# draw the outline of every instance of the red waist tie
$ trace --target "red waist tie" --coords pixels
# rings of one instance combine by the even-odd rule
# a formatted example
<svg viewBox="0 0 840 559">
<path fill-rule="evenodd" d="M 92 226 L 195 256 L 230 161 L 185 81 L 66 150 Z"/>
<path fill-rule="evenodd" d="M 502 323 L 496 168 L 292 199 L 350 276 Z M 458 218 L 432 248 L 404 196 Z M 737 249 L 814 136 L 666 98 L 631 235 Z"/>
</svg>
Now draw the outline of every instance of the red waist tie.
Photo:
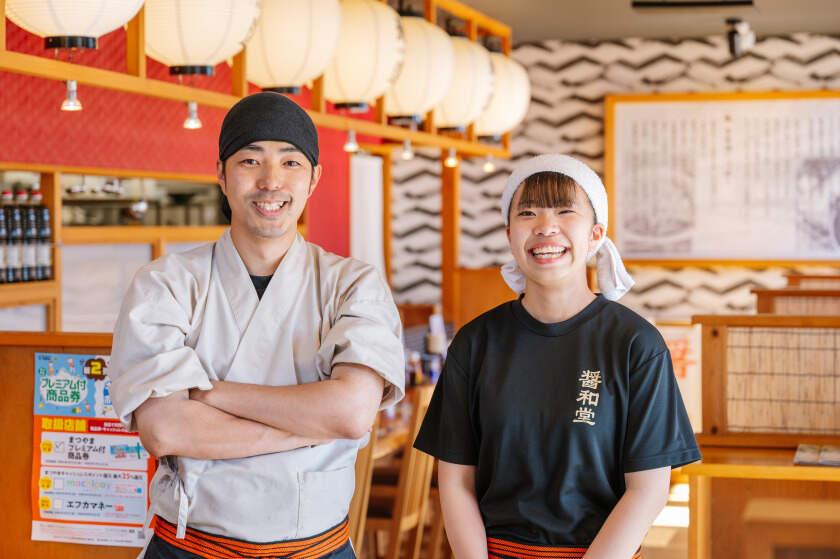
<svg viewBox="0 0 840 559">
<path fill-rule="evenodd" d="M 495 538 L 488 538 L 487 541 L 489 559 L 582 559 L 587 550 L 585 547 L 567 547 L 527 545 Z M 632 559 L 641 559 L 641 553 L 638 551 L 634 554 Z"/>
<path fill-rule="evenodd" d="M 219 536 L 187 527 L 185 539 L 176 538 L 177 526 L 156 515 L 152 524 L 155 535 L 174 547 L 197 555 L 205 559 L 282 558 L 295 559 L 317 559 L 339 549 L 349 541 L 349 529 L 347 520 L 321 534 L 308 538 L 272 543 L 253 543 L 241 540 Z"/>
</svg>

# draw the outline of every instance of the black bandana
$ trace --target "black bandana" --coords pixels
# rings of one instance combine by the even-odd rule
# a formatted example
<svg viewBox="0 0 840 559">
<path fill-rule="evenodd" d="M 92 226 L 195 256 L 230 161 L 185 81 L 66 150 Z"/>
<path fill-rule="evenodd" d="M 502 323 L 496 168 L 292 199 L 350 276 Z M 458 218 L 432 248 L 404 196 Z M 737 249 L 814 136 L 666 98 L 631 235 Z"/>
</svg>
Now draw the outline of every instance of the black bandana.
<svg viewBox="0 0 840 559">
<path fill-rule="evenodd" d="M 290 143 L 302 152 L 314 168 L 318 163 L 319 154 L 317 129 L 306 111 L 293 101 L 278 93 L 270 92 L 262 92 L 244 97 L 230 109 L 223 121 L 219 137 L 219 160 L 224 163 L 230 156 L 243 147 L 256 141 L 281 141 Z M 222 213 L 230 220 L 230 207 L 226 197 L 222 195 L 221 204 Z"/>
</svg>

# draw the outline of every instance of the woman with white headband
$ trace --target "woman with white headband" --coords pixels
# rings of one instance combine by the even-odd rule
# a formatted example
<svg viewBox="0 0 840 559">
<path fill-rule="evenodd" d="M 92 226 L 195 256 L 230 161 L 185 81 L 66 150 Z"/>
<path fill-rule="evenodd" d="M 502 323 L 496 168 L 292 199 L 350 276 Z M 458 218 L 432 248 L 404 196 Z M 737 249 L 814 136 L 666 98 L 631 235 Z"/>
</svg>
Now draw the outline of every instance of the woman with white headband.
<svg viewBox="0 0 840 559">
<path fill-rule="evenodd" d="M 482 315 L 462 328 L 449 347 L 446 364 L 415 446 L 439 459 L 440 494 L 447 535 L 457 559 L 541 557 L 601 559 L 636 558 L 645 533 L 668 499 L 671 469 L 701 458 L 678 390 L 666 344 L 654 326 L 616 301 L 633 285 L 614 244 L 607 238 L 607 195 L 599 177 L 583 163 L 564 155 L 542 155 L 517 165 L 507 183 L 500 203 L 514 260 L 501 269 L 506 283 L 521 296 Z M 587 284 L 586 263 L 595 255 L 600 295 L 593 293 Z"/>
</svg>

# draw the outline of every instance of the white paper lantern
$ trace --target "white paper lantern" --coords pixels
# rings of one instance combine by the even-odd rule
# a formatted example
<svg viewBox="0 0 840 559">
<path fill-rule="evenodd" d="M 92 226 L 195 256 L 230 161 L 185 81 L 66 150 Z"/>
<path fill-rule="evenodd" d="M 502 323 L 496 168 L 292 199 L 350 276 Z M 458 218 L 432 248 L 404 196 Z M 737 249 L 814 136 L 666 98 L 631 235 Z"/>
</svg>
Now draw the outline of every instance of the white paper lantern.
<svg viewBox="0 0 840 559">
<path fill-rule="evenodd" d="M 145 0 L 146 49 L 149 56 L 170 67 L 193 68 L 211 68 L 238 53 L 249 37 L 259 13 L 259 0 Z"/>
<path fill-rule="evenodd" d="M 326 99 L 334 103 L 358 104 L 371 102 L 384 93 L 396 76 L 403 58 L 404 45 L 398 13 L 385 4 L 376 0 L 341 0 L 341 27 L 335 56 L 324 73 L 324 92 Z"/>
<path fill-rule="evenodd" d="M 69 46 L 95 46 L 95 39 L 116 29 L 128 22 L 136 15 L 143 3 L 142 0 L 5 0 L 5 14 L 17 25 L 30 32 L 46 38 L 69 37 L 86 38 L 89 44 L 65 44 L 55 43 L 50 47 Z"/>
<path fill-rule="evenodd" d="M 475 124 L 476 134 L 480 136 L 499 136 L 511 130 L 523 120 L 527 112 L 530 102 L 530 84 L 526 70 L 519 64 L 510 58 L 500 53 L 490 53 L 494 74 L 494 88 L 489 103 Z"/>
<path fill-rule="evenodd" d="M 261 13 L 254 32 L 247 44 L 247 79 L 263 88 L 295 88 L 321 75 L 334 54 L 339 35 L 341 10 L 339 0 L 262 0 Z"/>
<path fill-rule="evenodd" d="M 435 108 L 435 124 L 439 127 L 447 128 L 464 127 L 476 120 L 481 114 L 488 102 L 493 90 L 494 79 L 490 54 L 484 47 L 463 37 L 452 37 L 451 40 L 454 48 L 455 64 L 452 81 L 445 97 Z"/>
<path fill-rule="evenodd" d="M 388 116 L 408 116 L 421 115 L 430 110 L 443 99 L 449 88 L 455 63 L 454 50 L 450 38 L 443 30 L 420 17 L 412 16 L 405 16 L 400 18 L 405 45 L 405 56 L 397 79 L 389 89 L 385 96 L 385 111 Z"/>
</svg>

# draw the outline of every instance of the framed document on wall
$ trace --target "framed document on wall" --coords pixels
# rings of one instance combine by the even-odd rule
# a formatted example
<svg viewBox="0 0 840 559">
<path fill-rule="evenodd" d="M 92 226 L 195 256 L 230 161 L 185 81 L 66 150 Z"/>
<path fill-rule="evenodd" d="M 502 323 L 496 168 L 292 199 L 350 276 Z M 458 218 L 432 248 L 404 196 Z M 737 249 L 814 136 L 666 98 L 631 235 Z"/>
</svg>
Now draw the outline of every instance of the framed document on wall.
<svg viewBox="0 0 840 559">
<path fill-rule="evenodd" d="M 605 101 L 605 180 L 610 196 L 611 233 L 625 258 L 632 260 L 674 260 L 713 263 L 779 262 L 834 264 L 840 261 L 840 91 L 810 92 L 628 95 L 608 96 Z"/>
</svg>

